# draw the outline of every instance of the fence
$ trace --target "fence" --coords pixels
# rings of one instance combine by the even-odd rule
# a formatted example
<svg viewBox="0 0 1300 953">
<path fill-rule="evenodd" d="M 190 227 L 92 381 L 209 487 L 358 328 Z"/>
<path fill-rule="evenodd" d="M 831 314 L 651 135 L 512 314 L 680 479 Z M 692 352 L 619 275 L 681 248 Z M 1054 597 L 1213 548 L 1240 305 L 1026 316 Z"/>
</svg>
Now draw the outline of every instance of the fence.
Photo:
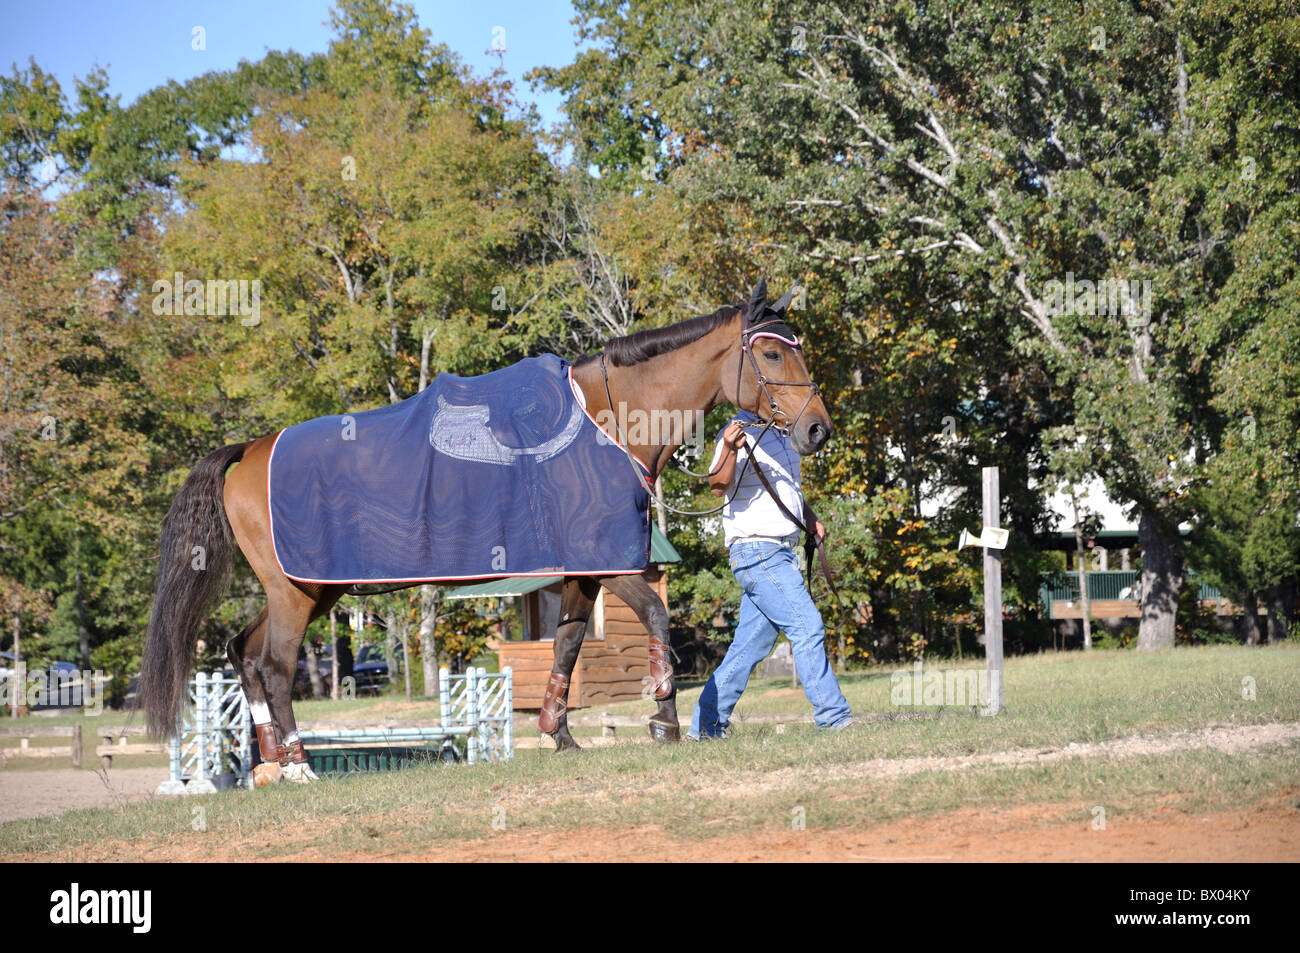
<svg viewBox="0 0 1300 953">
<path fill-rule="evenodd" d="M 481 668 L 472 668 L 462 675 L 451 675 L 445 667 L 439 672 L 439 721 L 435 724 L 384 724 L 374 725 L 306 723 L 299 726 L 299 736 L 305 746 L 384 747 L 441 743 L 445 749 L 464 737 L 467 762 L 511 759 L 514 749 L 512 714 L 512 672 L 508 667 L 498 674 L 490 674 Z M 249 787 L 252 764 L 252 725 L 248 707 L 238 679 L 199 672 L 190 684 L 190 703 L 178 733 L 168 741 L 169 779 L 157 788 L 157 794 L 208 793 L 220 785 Z"/>
<path fill-rule="evenodd" d="M 6 745 L 0 746 L 0 766 L 15 758 L 70 758 L 74 769 L 82 766 L 82 725 L 51 727 L 33 724 L 20 728 L 0 728 L 0 738 L 19 738 L 19 745 L 15 747 Z M 72 739 L 68 745 L 32 745 L 32 739 L 48 737 Z"/>
<path fill-rule="evenodd" d="M 507 760 L 512 757 L 515 745 L 512 718 L 513 696 L 513 673 L 509 666 L 500 673 L 492 674 L 481 668 L 470 668 L 464 675 L 451 675 L 446 667 L 439 671 L 439 720 L 436 725 L 402 724 L 359 725 L 344 723 L 304 724 L 299 727 L 299 735 L 305 746 L 322 745 L 333 747 L 392 746 L 441 743 L 444 750 L 451 748 L 457 739 L 465 739 L 467 764 L 475 764 L 482 758 L 489 760 Z"/>
<path fill-rule="evenodd" d="M 1089 599 L 1100 601 L 1140 600 L 1136 593 L 1140 575 L 1139 571 L 1125 570 L 1103 570 L 1085 572 Z M 1052 602 L 1072 602 L 1080 600 L 1080 590 L 1077 571 L 1045 576 L 1040 587 L 1040 599 L 1049 616 Z M 1199 583 L 1198 599 L 1203 602 L 1217 601 L 1223 598 L 1221 591 L 1207 583 Z"/>
</svg>

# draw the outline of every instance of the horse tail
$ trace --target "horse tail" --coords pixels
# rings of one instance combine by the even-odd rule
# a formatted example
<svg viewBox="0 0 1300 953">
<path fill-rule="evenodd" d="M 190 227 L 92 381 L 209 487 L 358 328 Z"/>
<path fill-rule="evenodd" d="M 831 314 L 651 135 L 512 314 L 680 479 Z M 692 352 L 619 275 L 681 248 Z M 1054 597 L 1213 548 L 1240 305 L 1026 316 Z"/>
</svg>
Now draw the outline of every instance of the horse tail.
<svg viewBox="0 0 1300 953">
<path fill-rule="evenodd" d="M 160 545 L 155 598 L 145 640 L 138 691 L 139 702 L 145 708 L 149 734 L 156 737 L 171 736 L 176 728 L 194 653 L 204 621 L 228 585 L 233 559 L 231 532 L 223 501 L 225 471 L 242 458 L 249 443 L 223 447 L 203 458 L 190 472 L 164 520 Z"/>
</svg>

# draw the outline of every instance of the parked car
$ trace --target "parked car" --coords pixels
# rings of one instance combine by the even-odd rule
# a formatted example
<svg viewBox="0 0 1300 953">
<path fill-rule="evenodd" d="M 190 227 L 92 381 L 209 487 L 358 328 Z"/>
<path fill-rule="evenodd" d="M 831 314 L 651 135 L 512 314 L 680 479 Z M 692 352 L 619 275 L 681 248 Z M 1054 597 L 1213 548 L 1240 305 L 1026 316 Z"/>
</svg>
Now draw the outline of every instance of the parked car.
<svg viewBox="0 0 1300 953">
<path fill-rule="evenodd" d="M 357 694 L 378 694 L 386 687 L 389 676 L 389 663 L 382 644 L 373 643 L 364 645 L 357 651 L 354 662 L 353 673 L 356 683 Z M 395 647 L 397 659 L 396 670 L 401 673 L 402 649 L 399 645 Z"/>
</svg>

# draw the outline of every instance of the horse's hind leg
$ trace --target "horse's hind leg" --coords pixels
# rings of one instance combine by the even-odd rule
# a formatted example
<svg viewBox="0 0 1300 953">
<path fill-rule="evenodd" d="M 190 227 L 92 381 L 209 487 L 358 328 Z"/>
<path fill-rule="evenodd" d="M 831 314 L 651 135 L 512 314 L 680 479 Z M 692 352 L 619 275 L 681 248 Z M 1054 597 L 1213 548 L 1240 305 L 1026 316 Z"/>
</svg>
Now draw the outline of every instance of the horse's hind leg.
<svg viewBox="0 0 1300 953">
<path fill-rule="evenodd" d="M 563 585 L 561 612 L 554 642 L 554 663 L 548 682 L 539 719 L 539 729 L 555 739 L 557 752 L 575 750 L 580 747 L 573 739 L 567 725 L 567 702 L 570 678 L 579 654 L 592 607 L 599 590 L 599 583 L 591 577 L 567 577 Z"/>
<path fill-rule="evenodd" d="M 649 734 L 656 742 L 672 742 L 680 740 L 680 729 L 675 701 L 676 695 L 673 668 L 668 656 L 669 650 L 668 613 L 657 592 L 648 584 L 643 575 L 621 575 L 602 578 L 602 584 L 621 598 L 636 614 L 649 633 L 649 650 L 650 686 L 654 698 L 658 703 L 658 709 L 648 723 Z"/>
<path fill-rule="evenodd" d="M 256 665 L 256 659 L 260 654 L 269 609 L 263 608 L 241 633 L 230 640 L 226 647 L 227 658 L 238 675 L 249 708 L 252 721 L 256 724 L 271 723 L 270 712 L 265 693 Z"/>
</svg>

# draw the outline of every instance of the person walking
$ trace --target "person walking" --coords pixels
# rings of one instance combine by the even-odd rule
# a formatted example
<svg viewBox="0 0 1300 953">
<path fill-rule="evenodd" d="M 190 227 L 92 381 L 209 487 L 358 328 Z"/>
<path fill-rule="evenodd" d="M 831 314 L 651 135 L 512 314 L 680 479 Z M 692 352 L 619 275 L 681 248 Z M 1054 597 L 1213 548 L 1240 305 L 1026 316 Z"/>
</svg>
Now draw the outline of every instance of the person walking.
<svg viewBox="0 0 1300 953">
<path fill-rule="evenodd" d="M 762 467 L 763 474 L 790 514 L 798 513 L 820 542 L 827 532 L 802 496 L 800 456 L 791 446 L 789 437 L 774 427 L 767 428 L 751 453 L 744 426 L 762 423 L 755 414 L 741 410 L 721 433 L 711 468 L 710 487 L 716 497 L 733 492 L 723 511 L 724 539 L 729 551 L 730 567 L 742 589 L 739 617 L 733 640 L 721 664 L 710 677 L 693 712 L 688 737 L 695 740 L 726 738 L 730 717 L 755 667 L 769 655 L 781 630 L 791 642 L 796 669 L 819 729 L 841 730 L 853 724 L 852 714 L 826 654 L 824 622 L 804 583 L 796 557 L 799 527 L 764 488 L 755 467 Z"/>
</svg>

